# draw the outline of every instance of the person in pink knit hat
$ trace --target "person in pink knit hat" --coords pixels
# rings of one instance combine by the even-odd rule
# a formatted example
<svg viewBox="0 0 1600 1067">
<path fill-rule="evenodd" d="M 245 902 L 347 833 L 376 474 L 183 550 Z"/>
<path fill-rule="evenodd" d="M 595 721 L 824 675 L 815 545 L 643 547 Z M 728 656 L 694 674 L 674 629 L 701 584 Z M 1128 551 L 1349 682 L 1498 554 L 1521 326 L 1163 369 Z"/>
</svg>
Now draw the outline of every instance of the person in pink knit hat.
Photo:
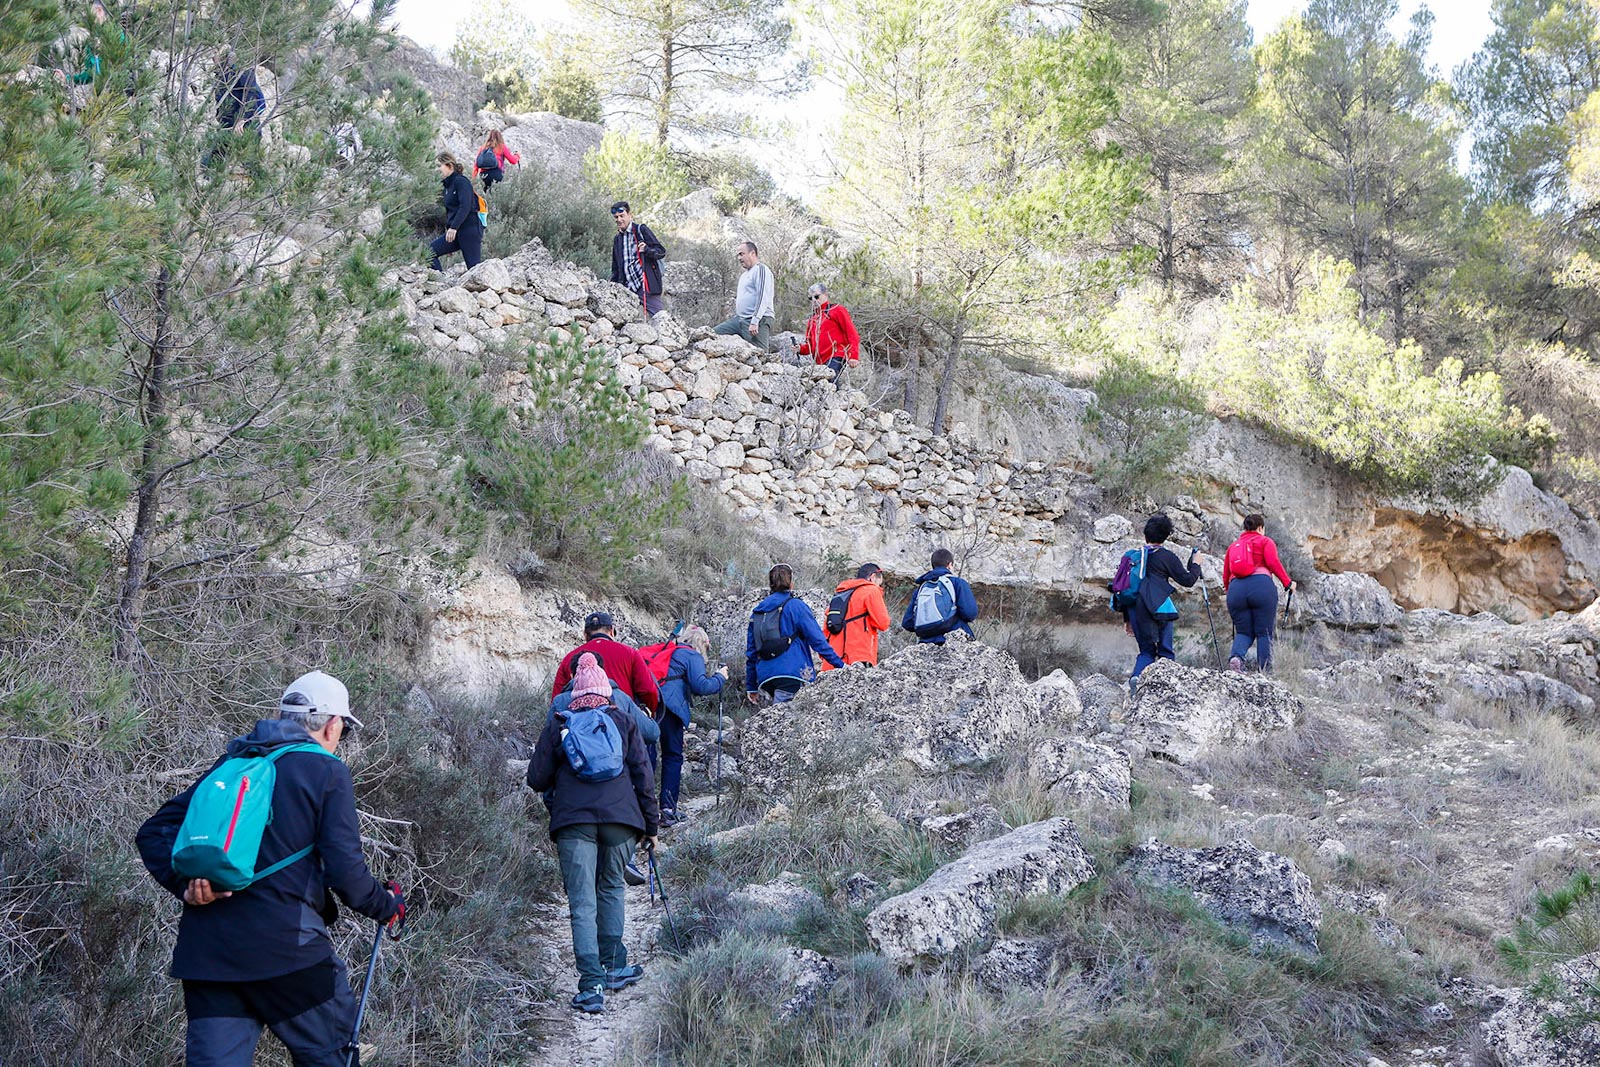
<svg viewBox="0 0 1600 1067">
<path fill-rule="evenodd" d="M 641 838 L 653 849 L 660 822 L 654 775 L 638 720 L 644 713 L 610 681 L 597 656 L 585 651 L 577 659 L 570 688 L 555 698 L 545 725 L 531 755 L 527 775 L 528 785 L 544 793 L 550 816 L 550 832 L 557 846 L 569 908 L 578 986 L 571 1006 L 586 1013 L 603 1012 L 606 992 L 617 992 L 641 980 L 643 968 L 629 964 L 623 941 L 626 867 Z M 599 722 L 602 733 L 613 728 L 623 757 L 621 772 L 603 781 L 579 776 L 563 747 L 562 735 L 579 716 L 597 711 L 606 718 Z"/>
</svg>

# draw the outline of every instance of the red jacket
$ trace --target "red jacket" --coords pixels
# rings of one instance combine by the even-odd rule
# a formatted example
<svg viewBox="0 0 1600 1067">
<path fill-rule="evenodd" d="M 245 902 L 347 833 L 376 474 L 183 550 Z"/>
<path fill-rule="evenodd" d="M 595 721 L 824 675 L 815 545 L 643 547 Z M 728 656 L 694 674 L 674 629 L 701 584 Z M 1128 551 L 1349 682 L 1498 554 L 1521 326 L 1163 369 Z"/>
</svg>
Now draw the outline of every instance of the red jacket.
<svg viewBox="0 0 1600 1067">
<path fill-rule="evenodd" d="M 605 635 L 597 635 L 569 653 L 561 662 L 555 675 L 552 688 L 552 698 L 560 694 L 572 679 L 576 659 L 584 652 L 594 652 L 610 680 L 653 715 L 659 706 L 659 688 L 654 676 L 638 651 L 627 645 Z"/>
<path fill-rule="evenodd" d="M 801 354 L 813 354 L 816 364 L 825 364 L 833 358 L 846 357 L 852 361 L 860 361 L 860 336 L 845 306 L 824 302 L 806 323 L 805 340 L 796 350 Z"/>
<path fill-rule="evenodd" d="M 508 164 L 515 165 L 520 165 L 520 157 L 506 145 L 502 145 L 493 149 L 502 169 Z M 474 162 L 474 177 L 480 176 L 482 172 Z M 490 147 L 486 144 L 480 147 L 478 154 L 481 155 L 483 148 Z"/>
<path fill-rule="evenodd" d="M 1223 575 L 1224 590 L 1233 578 L 1248 577 L 1264 569 L 1274 575 L 1285 588 L 1290 584 L 1290 578 L 1280 561 L 1275 543 L 1268 537 L 1258 531 L 1245 531 L 1229 549 L 1224 558 Z M 1234 559 L 1242 554 L 1248 557 L 1248 562 L 1236 568 Z"/>
</svg>

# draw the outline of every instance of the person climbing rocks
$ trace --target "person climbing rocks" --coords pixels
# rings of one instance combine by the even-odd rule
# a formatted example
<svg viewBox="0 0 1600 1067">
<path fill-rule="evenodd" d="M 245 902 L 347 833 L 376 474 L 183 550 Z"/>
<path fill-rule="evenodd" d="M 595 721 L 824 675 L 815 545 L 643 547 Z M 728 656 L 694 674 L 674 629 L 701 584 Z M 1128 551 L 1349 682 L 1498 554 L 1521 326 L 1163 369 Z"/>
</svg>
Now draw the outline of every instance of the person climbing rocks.
<svg viewBox="0 0 1600 1067">
<path fill-rule="evenodd" d="M 836 388 L 840 386 L 846 365 L 858 363 L 860 358 L 860 336 L 848 310 L 843 305 L 830 302 L 827 287 L 818 282 L 810 287 L 809 294 L 811 313 L 805 325 L 804 339 L 796 351 L 802 355 L 812 355 L 816 364 L 828 366 L 833 373 L 833 381 Z"/>
<path fill-rule="evenodd" d="M 825 623 L 829 643 L 846 664 L 864 664 L 875 667 L 879 660 L 879 637 L 893 625 L 882 591 L 884 578 L 882 568 L 874 563 L 865 563 L 859 567 L 854 578 L 841 581 L 830 603 Z M 831 665 L 823 664 L 822 670 L 833 669 Z"/>
<path fill-rule="evenodd" d="M 613 239 L 611 281 L 624 285 L 640 299 L 646 319 L 662 311 L 662 261 L 668 252 L 649 228 L 633 219 L 630 206 L 625 200 L 612 204 L 611 213 L 618 231 Z"/>
<path fill-rule="evenodd" d="M 258 81 L 254 64 L 238 67 L 234 50 L 228 46 L 219 54 L 215 82 L 215 93 L 217 130 L 213 138 L 211 146 L 202 158 L 202 165 L 208 167 L 227 158 L 234 142 L 244 136 L 259 143 L 263 116 L 266 110 L 265 96 Z"/>
<path fill-rule="evenodd" d="M 954 555 L 948 548 L 938 548 L 931 554 L 929 571 L 917 579 L 917 588 L 902 618 L 901 628 L 916 635 L 920 643 L 944 644 L 946 635 L 957 630 L 964 632 L 970 640 L 974 635 L 971 625 L 979 616 L 979 607 L 970 584 L 954 573 Z"/>
<path fill-rule="evenodd" d="M 315 670 L 292 682 L 282 694 L 276 719 L 258 721 L 251 732 L 228 743 L 226 755 L 193 784 L 161 806 L 138 830 L 135 843 L 151 878 L 184 903 L 170 973 L 183 983 L 187 1020 L 186 1055 L 190 1067 L 250 1067 L 263 1027 L 272 1031 L 288 1049 L 295 1064 L 316 1067 L 344 1066 L 358 1008 L 343 961 L 337 956 L 327 928 L 339 915 L 335 895 L 354 911 L 384 924 L 404 920 L 405 900 L 399 885 L 374 879 L 363 856 L 351 773 L 334 751 L 346 731 L 363 727 L 351 712 L 347 688 L 336 678 Z M 185 878 L 174 869 L 174 849 L 199 789 L 232 758 L 272 756 L 276 777 L 270 795 L 270 813 L 257 823 L 261 839 L 254 866 L 257 877 L 244 888 L 227 892 L 208 878 Z M 239 808 L 235 806 L 230 831 L 240 829 Z M 241 807 L 249 778 L 239 792 Z"/>
<path fill-rule="evenodd" d="M 464 168 L 452 153 L 445 151 L 438 154 L 437 161 L 442 182 L 441 201 L 445 210 L 446 226 L 444 234 L 431 243 L 432 257 L 430 265 L 435 270 L 442 270 L 440 257 L 460 251 L 469 270 L 480 262 L 483 230 L 478 211 L 478 198 L 471 180 L 464 172 Z"/>
<path fill-rule="evenodd" d="M 1291 593 L 1297 586 L 1281 563 L 1276 543 L 1262 532 L 1266 520 L 1259 512 L 1245 515 L 1242 533 L 1228 549 L 1224 557 L 1222 575 L 1227 607 L 1236 629 L 1228 663 L 1232 671 L 1243 671 L 1245 658 L 1254 642 L 1258 669 L 1271 670 L 1273 641 L 1278 601 L 1278 589 L 1273 578 Z"/>
<path fill-rule="evenodd" d="M 1174 659 L 1175 624 L 1178 614 L 1172 600 L 1172 581 L 1186 588 L 1193 587 L 1202 577 L 1199 560 L 1205 558 L 1195 549 L 1191 549 L 1188 563 L 1184 564 L 1173 551 L 1163 546 L 1174 530 L 1171 519 L 1162 512 L 1147 518 L 1143 532 L 1146 543 L 1141 550 L 1141 575 L 1134 605 L 1124 616 L 1125 630 L 1137 640 L 1138 652 L 1129 682 L 1131 691 L 1139 675 L 1157 659 Z"/>
<path fill-rule="evenodd" d="M 545 794 L 550 816 L 549 832 L 556 843 L 569 912 L 578 986 L 571 1007 L 586 1014 L 604 1011 L 605 993 L 622 990 L 643 978 L 643 967 L 629 964 L 623 937 L 625 914 L 625 869 L 638 844 L 654 849 L 660 821 L 654 776 L 635 717 L 613 703 L 614 686 L 593 651 L 577 656 L 571 690 L 554 697 L 546 723 L 531 753 L 526 779 L 528 786 Z M 596 780 L 599 773 L 612 773 L 600 767 L 581 777 L 570 756 L 577 744 L 566 737 L 569 724 L 578 727 L 578 716 L 594 711 L 605 718 L 598 726 L 611 733 L 609 757 L 619 764 L 612 776 Z"/>
<path fill-rule="evenodd" d="M 506 145 L 502 132 L 498 129 L 491 129 L 486 136 L 485 142 L 476 155 L 474 167 L 474 176 L 481 179 L 485 196 L 489 195 L 491 188 L 505 178 L 504 167 L 508 165 L 520 165 L 520 157 Z"/>
<path fill-rule="evenodd" d="M 660 682 L 660 713 L 661 761 L 660 790 L 661 826 L 666 829 L 681 820 L 677 809 L 681 785 L 685 728 L 691 723 L 691 705 L 694 697 L 721 693 L 729 673 L 726 664 L 711 670 L 708 663 L 710 640 L 705 630 L 697 625 L 690 625 L 683 631 L 681 643 L 671 650 L 665 679 Z M 647 746 L 653 768 L 656 756 L 652 746 Z"/>
<path fill-rule="evenodd" d="M 737 248 L 736 257 L 743 270 L 737 285 L 733 315 L 713 328 L 714 334 L 738 336 L 754 344 L 762 351 L 769 351 L 771 329 L 773 320 L 775 283 L 772 271 L 760 261 L 758 247 L 754 242 L 746 240 Z"/>
<path fill-rule="evenodd" d="M 626 694 L 649 713 L 655 714 L 660 706 L 661 694 L 655 677 L 639 652 L 631 646 L 616 639 L 614 618 L 609 612 L 597 611 L 586 616 L 584 627 L 584 643 L 567 654 L 558 666 L 553 680 L 552 697 L 559 695 L 572 680 L 577 659 L 585 652 L 594 652 L 609 677 Z"/>
<path fill-rule="evenodd" d="M 760 692 L 767 693 L 774 704 L 791 701 L 803 685 L 816 681 L 817 673 L 812 658 L 812 652 L 834 667 L 842 667 L 846 664 L 829 643 L 811 608 L 793 592 L 793 570 L 788 564 L 776 564 L 769 572 L 769 594 L 755 606 L 747 631 L 745 688 L 747 700 L 754 705 Z"/>
</svg>

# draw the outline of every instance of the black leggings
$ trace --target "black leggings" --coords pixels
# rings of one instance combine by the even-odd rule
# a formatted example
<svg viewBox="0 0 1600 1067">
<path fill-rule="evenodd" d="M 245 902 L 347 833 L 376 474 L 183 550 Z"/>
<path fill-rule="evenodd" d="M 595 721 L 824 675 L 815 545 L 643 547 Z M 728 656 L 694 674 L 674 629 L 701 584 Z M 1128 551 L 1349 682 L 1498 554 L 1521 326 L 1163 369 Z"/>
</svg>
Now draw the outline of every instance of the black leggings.
<svg viewBox="0 0 1600 1067">
<path fill-rule="evenodd" d="M 449 241 L 442 235 L 431 243 L 433 254 L 430 266 L 436 270 L 442 270 L 439 257 L 460 251 L 468 268 L 476 266 L 481 260 L 481 246 L 483 231 L 474 216 L 471 225 L 458 229 L 455 242 Z"/>
</svg>

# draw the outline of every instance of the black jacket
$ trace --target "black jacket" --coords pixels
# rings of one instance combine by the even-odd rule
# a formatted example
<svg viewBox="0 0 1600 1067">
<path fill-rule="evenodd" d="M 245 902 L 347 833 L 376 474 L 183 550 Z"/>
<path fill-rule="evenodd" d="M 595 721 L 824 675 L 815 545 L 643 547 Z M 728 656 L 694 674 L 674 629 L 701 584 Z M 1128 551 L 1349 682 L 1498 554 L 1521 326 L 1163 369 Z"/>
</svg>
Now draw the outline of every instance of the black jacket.
<svg viewBox="0 0 1600 1067">
<path fill-rule="evenodd" d="M 326 898 L 330 888 L 347 906 L 371 919 L 386 921 L 397 911 L 392 895 L 369 872 L 362 854 L 351 775 L 343 761 L 308 752 L 291 752 L 277 760 L 271 820 L 264 832 L 257 862 L 259 870 L 314 842 L 313 854 L 224 899 L 206 905 L 184 906 L 170 974 L 175 978 L 208 981 L 253 981 L 276 977 L 323 962 L 335 953 L 325 922 L 336 912 Z M 187 882 L 171 868 L 172 847 L 196 786 L 192 785 L 162 806 L 138 831 L 135 843 L 152 878 L 181 900 Z M 250 734 L 229 742 L 228 756 L 312 741 L 303 724 L 263 719 Z"/>
<path fill-rule="evenodd" d="M 1174 552 L 1163 546 L 1151 549 L 1146 560 L 1145 573 L 1141 582 L 1133 614 L 1136 620 L 1153 624 L 1155 613 L 1173 592 L 1172 581 L 1186 588 L 1194 586 L 1201 578 L 1201 567 L 1192 560 L 1186 567 Z"/>
<path fill-rule="evenodd" d="M 442 180 L 442 200 L 446 216 L 446 229 L 471 230 L 480 227 L 477 206 L 477 195 L 470 179 L 462 173 L 454 172 Z"/>
<path fill-rule="evenodd" d="M 257 128 L 265 108 L 265 100 L 253 66 L 238 70 L 230 66 L 220 74 L 216 96 L 218 123 L 219 127 L 230 128 L 242 119 L 250 129 Z"/>
<path fill-rule="evenodd" d="M 636 222 L 632 226 L 636 241 L 636 249 L 642 264 L 647 295 L 660 295 L 663 290 L 661 262 L 667 254 L 666 249 L 647 226 Z M 613 282 L 628 286 L 623 254 L 624 232 L 618 231 L 613 238 L 612 271 L 611 278 Z"/>
<path fill-rule="evenodd" d="M 612 707 L 608 712 L 622 732 L 626 764 L 624 774 L 605 782 L 587 782 L 576 775 L 562 750 L 557 713 L 565 711 L 573 698 L 570 693 L 563 693 L 554 699 L 544 728 L 531 754 L 526 781 L 531 788 L 544 792 L 550 816 L 550 835 L 569 825 L 616 823 L 636 828 L 647 836 L 655 836 L 660 822 L 653 767 L 645 751 L 643 738 L 633 715 Z"/>
</svg>

